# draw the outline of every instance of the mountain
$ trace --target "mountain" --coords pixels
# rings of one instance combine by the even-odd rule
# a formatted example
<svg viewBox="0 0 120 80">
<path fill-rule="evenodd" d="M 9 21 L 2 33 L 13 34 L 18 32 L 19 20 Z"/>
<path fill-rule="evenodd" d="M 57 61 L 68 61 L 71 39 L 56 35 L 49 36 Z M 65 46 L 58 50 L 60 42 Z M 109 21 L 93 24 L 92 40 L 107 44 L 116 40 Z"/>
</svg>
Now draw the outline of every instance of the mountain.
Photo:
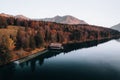
<svg viewBox="0 0 120 80">
<path fill-rule="evenodd" d="M 0 16 L 9 17 L 13 17 L 13 15 L 5 14 L 6 13 L 1 13 Z"/>
<path fill-rule="evenodd" d="M 40 20 L 45 21 L 47 21 L 59 23 L 68 24 L 89 24 L 85 22 L 86 21 L 80 20 L 79 19 L 69 15 L 65 15 L 67 16 L 56 16 L 52 18 L 45 18 Z"/>
<path fill-rule="evenodd" d="M 111 28 L 116 30 L 120 31 L 120 23 L 118 24 L 111 27 Z"/>
<path fill-rule="evenodd" d="M 9 18 L 7 17 L 12 17 L 22 19 L 28 20 L 31 19 L 27 17 L 22 15 L 18 15 L 14 16 L 9 14 L 1 13 L 0 16 L 6 17 Z"/>
<path fill-rule="evenodd" d="M 28 19 L 31 19 L 27 17 L 22 15 L 16 15 L 15 18 L 24 19 L 30 20 Z"/>
</svg>

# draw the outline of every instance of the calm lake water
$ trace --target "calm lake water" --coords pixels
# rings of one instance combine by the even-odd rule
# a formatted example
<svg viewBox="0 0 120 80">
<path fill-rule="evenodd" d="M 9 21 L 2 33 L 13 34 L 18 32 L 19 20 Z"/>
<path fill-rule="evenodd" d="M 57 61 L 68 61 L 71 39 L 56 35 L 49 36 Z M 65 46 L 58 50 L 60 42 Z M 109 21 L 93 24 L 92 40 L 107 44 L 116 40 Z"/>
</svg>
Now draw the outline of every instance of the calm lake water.
<svg viewBox="0 0 120 80">
<path fill-rule="evenodd" d="M 54 51 L 50 51 L 29 61 L 25 62 L 21 64 L 11 64 L 1 67 L 0 68 L 0 80 L 120 80 L 120 40 L 112 40 L 108 41 L 98 41 L 79 44 L 70 44 L 65 46 L 65 50 L 62 52 Z"/>
</svg>

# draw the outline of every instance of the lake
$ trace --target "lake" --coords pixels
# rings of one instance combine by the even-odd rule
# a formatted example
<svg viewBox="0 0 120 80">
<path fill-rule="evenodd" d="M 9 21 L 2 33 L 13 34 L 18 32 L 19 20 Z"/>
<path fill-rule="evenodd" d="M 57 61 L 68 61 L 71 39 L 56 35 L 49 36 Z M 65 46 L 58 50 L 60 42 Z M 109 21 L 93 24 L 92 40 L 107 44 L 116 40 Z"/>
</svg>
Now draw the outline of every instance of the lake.
<svg viewBox="0 0 120 80">
<path fill-rule="evenodd" d="M 101 41 L 95 41 L 84 43 L 77 44 L 73 44 L 65 45 L 65 50 L 61 51 L 50 51 L 42 55 L 23 63 L 19 64 L 12 63 L 5 66 L 0 67 L 0 80 L 120 80 L 120 40 L 105 40 Z"/>
</svg>

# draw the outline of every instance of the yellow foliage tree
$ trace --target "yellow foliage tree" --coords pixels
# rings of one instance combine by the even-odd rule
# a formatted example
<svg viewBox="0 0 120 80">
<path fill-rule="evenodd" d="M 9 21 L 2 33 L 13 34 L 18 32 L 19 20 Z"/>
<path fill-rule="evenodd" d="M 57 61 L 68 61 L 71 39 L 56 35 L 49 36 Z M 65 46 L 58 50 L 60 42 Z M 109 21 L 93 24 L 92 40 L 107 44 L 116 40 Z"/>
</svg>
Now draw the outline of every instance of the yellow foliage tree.
<svg viewBox="0 0 120 80">
<path fill-rule="evenodd" d="M 2 40 L 2 45 L 5 46 L 8 50 L 12 50 L 14 47 L 14 41 L 7 35 L 3 35 Z"/>
</svg>

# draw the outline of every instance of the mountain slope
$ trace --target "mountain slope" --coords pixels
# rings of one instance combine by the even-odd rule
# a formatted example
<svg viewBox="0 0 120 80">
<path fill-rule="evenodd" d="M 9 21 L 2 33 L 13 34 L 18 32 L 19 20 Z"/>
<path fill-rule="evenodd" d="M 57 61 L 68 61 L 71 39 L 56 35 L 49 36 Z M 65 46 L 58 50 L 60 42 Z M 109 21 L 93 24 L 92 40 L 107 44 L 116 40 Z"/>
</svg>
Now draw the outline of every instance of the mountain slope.
<svg viewBox="0 0 120 80">
<path fill-rule="evenodd" d="M 118 24 L 111 27 L 111 28 L 116 30 L 120 31 L 120 23 Z"/>
<path fill-rule="evenodd" d="M 45 21 L 47 21 L 59 23 L 68 24 L 88 24 L 85 22 L 86 21 L 80 20 L 72 16 L 68 15 L 64 16 L 56 16 L 52 18 L 45 18 L 40 20 Z"/>
<path fill-rule="evenodd" d="M 25 16 L 21 15 L 16 15 L 15 18 L 17 18 L 29 20 L 29 18 Z"/>
<path fill-rule="evenodd" d="M 0 16 L 7 17 L 13 17 L 13 15 L 6 14 L 4 13 L 0 13 Z"/>
<path fill-rule="evenodd" d="M 17 15 L 15 16 L 3 13 L 0 13 L 0 16 L 7 17 L 7 18 L 12 17 L 14 17 L 16 19 L 23 19 L 27 20 L 31 19 L 23 15 Z"/>
</svg>

